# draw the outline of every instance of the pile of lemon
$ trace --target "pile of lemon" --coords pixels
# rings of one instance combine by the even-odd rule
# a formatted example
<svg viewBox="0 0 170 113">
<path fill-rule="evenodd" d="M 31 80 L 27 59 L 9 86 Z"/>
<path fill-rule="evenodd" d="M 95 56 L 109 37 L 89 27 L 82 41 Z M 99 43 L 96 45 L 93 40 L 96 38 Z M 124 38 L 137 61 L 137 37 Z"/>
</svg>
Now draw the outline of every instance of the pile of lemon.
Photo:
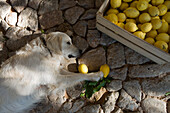
<svg viewBox="0 0 170 113">
<path fill-rule="evenodd" d="M 170 35 L 169 37 L 170 31 L 170 0 L 110 0 L 110 3 L 111 7 L 106 13 L 105 18 L 118 26 L 132 33 L 136 36 L 157 47 L 166 52 L 170 52 Z"/>
</svg>

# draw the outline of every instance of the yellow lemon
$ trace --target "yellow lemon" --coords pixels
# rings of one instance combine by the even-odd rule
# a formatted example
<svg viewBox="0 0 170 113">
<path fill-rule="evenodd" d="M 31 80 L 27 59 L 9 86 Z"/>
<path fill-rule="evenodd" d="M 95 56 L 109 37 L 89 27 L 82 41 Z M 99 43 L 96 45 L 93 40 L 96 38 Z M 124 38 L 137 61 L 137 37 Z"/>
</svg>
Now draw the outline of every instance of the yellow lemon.
<svg viewBox="0 0 170 113">
<path fill-rule="evenodd" d="M 165 1 L 164 4 L 164 6 L 165 4 L 168 9 L 169 11 L 170 7 L 170 1 Z"/>
<path fill-rule="evenodd" d="M 145 41 L 153 45 L 155 42 L 156 41 L 152 38 L 146 38 Z"/>
<path fill-rule="evenodd" d="M 118 14 L 120 12 L 116 9 L 109 9 L 106 13 L 107 15 L 112 14 Z"/>
<path fill-rule="evenodd" d="M 169 36 L 170 34 L 170 30 L 169 28 L 168 31 Z M 169 27 L 170 28 L 170 24 Z"/>
<path fill-rule="evenodd" d="M 151 1 L 152 5 L 155 5 L 156 6 L 164 3 L 164 0 L 153 0 Z"/>
<path fill-rule="evenodd" d="M 126 19 L 126 23 L 129 22 L 137 23 L 136 22 L 136 20 L 134 19 Z"/>
<path fill-rule="evenodd" d="M 148 10 L 149 14 L 152 16 L 158 16 L 159 14 L 159 9 L 157 7 L 153 6 L 151 6 Z"/>
<path fill-rule="evenodd" d="M 110 0 L 110 3 L 112 8 L 116 8 L 120 7 L 121 3 L 121 0 Z"/>
<path fill-rule="evenodd" d="M 139 38 L 144 40 L 145 38 L 146 33 L 144 33 L 141 31 L 137 31 L 133 33 L 133 34 Z"/>
<path fill-rule="evenodd" d="M 167 51 L 168 47 L 168 44 L 166 42 L 162 41 L 156 41 L 154 44 L 155 47 L 159 48 L 164 51 Z"/>
<path fill-rule="evenodd" d="M 146 35 L 147 37 L 154 38 L 157 36 L 157 31 L 156 30 L 153 30 L 149 31 Z"/>
<path fill-rule="evenodd" d="M 170 39 L 169 40 L 169 35 L 166 33 L 161 33 L 157 35 L 156 38 L 157 41 L 163 41 L 167 43 L 168 43 Z"/>
<path fill-rule="evenodd" d="M 150 23 L 145 23 L 141 25 L 141 31 L 146 32 L 144 33 L 149 32 L 152 28 L 152 24 Z"/>
<path fill-rule="evenodd" d="M 139 22 L 141 23 L 145 23 L 150 21 L 151 19 L 150 15 L 147 13 L 142 13 L 139 17 Z"/>
<path fill-rule="evenodd" d="M 135 18 L 139 16 L 140 13 L 139 12 L 136 8 L 132 7 L 127 8 L 124 12 L 125 13 L 127 17 L 131 18 Z"/>
<path fill-rule="evenodd" d="M 123 2 L 120 7 L 119 9 L 122 11 L 123 11 L 129 7 L 129 4 L 125 2 Z"/>
<path fill-rule="evenodd" d="M 169 51 L 170 49 L 170 41 L 169 43 Z"/>
<path fill-rule="evenodd" d="M 149 3 L 151 0 L 145 0 Z"/>
<path fill-rule="evenodd" d="M 159 19 L 151 19 L 151 23 L 153 27 L 153 29 L 157 29 L 161 28 L 162 24 L 162 21 Z"/>
<path fill-rule="evenodd" d="M 117 14 L 117 15 L 119 23 L 120 22 L 124 22 L 126 19 L 126 15 L 124 13 L 121 13 Z"/>
<path fill-rule="evenodd" d="M 118 26 L 124 29 L 124 23 L 120 22 L 121 23 L 117 23 L 117 27 Z"/>
<path fill-rule="evenodd" d="M 100 67 L 100 71 L 102 71 L 104 75 L 104 78 L 106 78 L 110 72 L 110 69 L 108 65 L 106 64 L 105 64 Z"/>
<path fill-rule="evenodd" d="M 138 1 L 134 1 L 130 4 L 130 8 L 131 7 L 137 8 L 137 5 Z"/>
<path fill-rule="evenodd" d="M 158 6 L 159 12 L 159 16 L 163 16 L 166 12 L 167 14 L 167 10 L 168 10 L 166 6 L 162 4 Z"/>
<path fill-rule="evenodd" d="M 167 22 L 163 19 L 162 20 L 162 25 L 158 30 L 159 33 L 167 33 L 169 28 L 169 26 Z"/>
<path fill-rule="evenodd" d="M 125 30 L 129 31 L 130 32 L 135 32 L 138 28 L 136 24 L 132 22 L 127 22 L 125 25 Z"/>
<path fill-rule="evenodd" d="M 122 0 L 125 2 L 131 2 L 133 0 Z"/>
<path fill-rule="evenodd" d="M 151 20 L 156 19 L 160 19 L 160 17 L 158 16 L 154 16 L 156 17 L 151 17 Z"/>
<path fill-rule="evenodd" d="M 80 64 L 78 67 L 78 71 L 81 73 L 86 74 L 88 73 L 88 67 L 84 64 Z"/>
<path fill-rule="evenodd" d="M 161 18 L 166 19 L 164 20 L 170 24 L 170 12 L 168 12 Z"/>
<path fill-rule="evenodd" d="M 117 18 L 116 14 L 109 14 L 107 17 L 108 20 L 115 24 L 119 23 L 118 22 L 118 16 Z"/>
<path fill-rule="evenodd" d="M 139 2 L 137 4 L 137 8 L 139 11 L 143 11 L 147 9 L 148 7 L 148 2 L 144 0 L 139 0 Z"/>
</svg>

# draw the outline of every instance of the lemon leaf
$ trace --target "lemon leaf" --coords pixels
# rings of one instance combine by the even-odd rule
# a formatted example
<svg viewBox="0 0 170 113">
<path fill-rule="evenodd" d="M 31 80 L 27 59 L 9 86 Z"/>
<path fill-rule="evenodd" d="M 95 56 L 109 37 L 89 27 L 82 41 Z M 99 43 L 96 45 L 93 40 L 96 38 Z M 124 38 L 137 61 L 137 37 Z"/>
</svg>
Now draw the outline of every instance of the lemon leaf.
<svg viewBox="0 0 170 113">
<path fill-rule="evenodd" d="M 170 92 L 169 92 L 165 94 L 166 96 L 170 95 Z"/>
</svg>

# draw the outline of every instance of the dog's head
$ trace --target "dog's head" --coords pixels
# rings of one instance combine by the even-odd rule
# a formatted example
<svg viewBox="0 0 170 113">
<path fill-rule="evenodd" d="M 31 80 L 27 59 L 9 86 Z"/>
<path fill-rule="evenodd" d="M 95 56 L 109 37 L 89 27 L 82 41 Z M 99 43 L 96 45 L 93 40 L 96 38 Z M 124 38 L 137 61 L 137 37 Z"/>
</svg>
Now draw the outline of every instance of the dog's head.
<svg viewBox="0 0 170 113">
<path fill-rule="evenodd" d="M 48 49 L 49 48 L 53 55 L 54 54 L 62 54 L 66 59 L 75 58 L 79 56 L 80 56 L 81 52 L 81 50 L 80 50 L 73 45 L 71 39 L 67 34 L 60 32 L 54 32 L 50 33 L 46 35 L 45 34 L 45 38 L 44 36 Z"/>
</svg>

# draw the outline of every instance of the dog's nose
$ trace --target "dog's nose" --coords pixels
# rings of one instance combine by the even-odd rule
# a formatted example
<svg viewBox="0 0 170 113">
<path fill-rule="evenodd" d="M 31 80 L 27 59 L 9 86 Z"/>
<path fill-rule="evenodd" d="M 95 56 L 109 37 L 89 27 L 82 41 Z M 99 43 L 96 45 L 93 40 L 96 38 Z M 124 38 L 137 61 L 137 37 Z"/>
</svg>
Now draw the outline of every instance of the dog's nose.
<svg viewBox="0 0 170 113">
<path fill-rule="evenodd" d="M 80 55 L 82 52 L 82 50 L 79 50 Z"/>
</svg>

